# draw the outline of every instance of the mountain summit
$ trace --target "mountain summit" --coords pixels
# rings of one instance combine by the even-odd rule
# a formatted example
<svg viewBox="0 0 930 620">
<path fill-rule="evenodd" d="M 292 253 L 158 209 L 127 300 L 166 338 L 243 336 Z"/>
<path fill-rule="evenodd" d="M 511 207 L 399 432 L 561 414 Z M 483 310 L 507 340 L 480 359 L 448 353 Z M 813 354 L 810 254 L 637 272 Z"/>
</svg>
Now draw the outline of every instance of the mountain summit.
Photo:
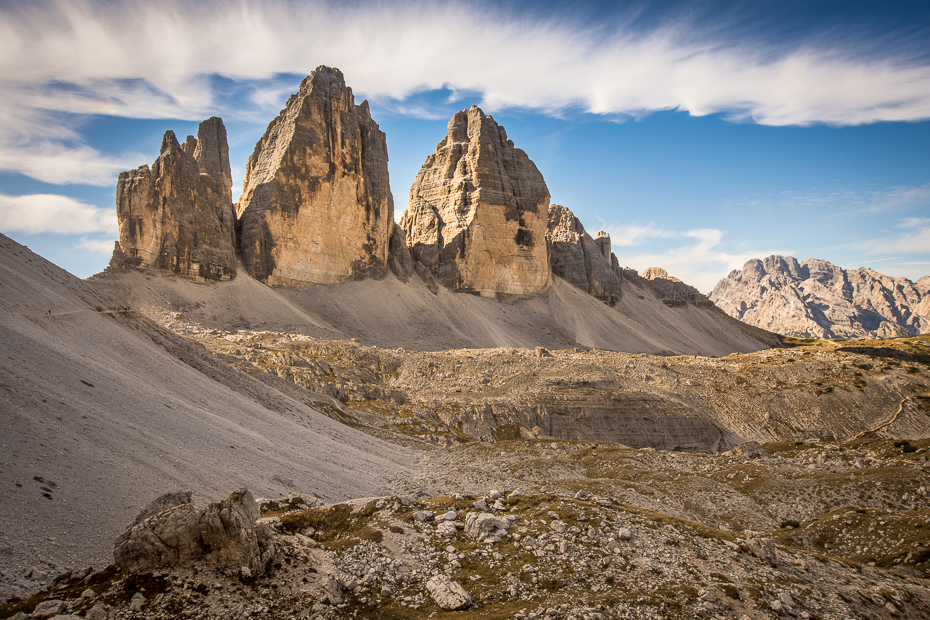
<svg viewBox="0 0 930 620">
<path fill-rule="evenodd" d="M 735 270 L 717 284 L 710 296 L 711 301 L 730 315 L 752 325 L 790 336 L 825 338 L 882 338 L 911 336 L 930 332 L 930 277 L 924 276 L 915 283 L 905 278 L 891 278 L 868 268 L 847 271 L 824 260 L 808 259 L 799 263 L 796 258 L 773 255 L 762 260 L 753 259 L 745 263 L 742 270 Z"/>
</svg>

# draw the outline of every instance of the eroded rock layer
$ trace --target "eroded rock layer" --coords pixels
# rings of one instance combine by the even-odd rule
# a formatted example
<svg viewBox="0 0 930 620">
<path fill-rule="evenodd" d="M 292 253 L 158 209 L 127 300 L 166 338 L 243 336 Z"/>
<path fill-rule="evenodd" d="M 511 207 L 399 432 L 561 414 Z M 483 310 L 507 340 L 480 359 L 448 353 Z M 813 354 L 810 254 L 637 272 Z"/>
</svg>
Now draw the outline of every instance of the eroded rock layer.
<svg viewBox="0 0 930 620">
<path fill-rule="evenodd" d="M 448 125 L 448 134 L 437 146 L 436 152 L 427 158 L 411 188 L 408 207 L 401 221 L 413 258 L 448 289 L 492 295 L 497 294 L 530 294 L 546 288 L 551 281 L 546 240 L 549 193 L 542 175 L 523 151 L 515 148 L 503 128 L 476 106 L 455 113 Z"/>
<path fill-rule="evenodd" d="M 387 263 L 393 214 L 393 200 L 390 194 L 385 136 L 371 117 L 366 100 L 357 106 L 340 70 L 321 66 L 305 79 L 277 118 L 271 122 L 248 161 L 242 196 L 238 204 L 240 253 L 243 264 L 253 277 L 272 286 L 298 286 L 333 283 L 384 275 Z"/>
<path fill-rule="evenodd" d="M 150 169 L 147 165 L 120 174 L 117 187 L 117 211 L 119 226 L 119 237 L 111 262 L 111 269 L 139 268 L 164 270 L 189 278 L 208 281 L 227 280 L 235 277 L 237 262 L 235 248 L 235 215 L 231 200 L 231 176 L 225 127 L 221 119 L 214 116 L 199 125 L 197 139 L 189 135 L 184 145 L 180 144 L 172 131 L 165 132 L 159 156 Z"/>
<path fill-rule="evenodd" d="M 552 273 L 584 291 L 612 305 L 621 297 L 622 272 L 616 258 L 611 252 L 609 235 L 605 232 L 599 232 L 596 241 L 587 233 L 578 218 L 564 206 L 553 204 L 548 209 L 548 229 L 546 237 L 549 248 Z"/>
<path fill-rule="evenodd" d="M 751 324 L 789 336 L 825 338 L 902 337 L 930 332 L 930 295 L 923 277 L 916 284 L 905 278 L 892 278 L 867 268 L 847 271 L 824 260 L 809 259 L 799 263 L 795 258 L 772 255 L 762 260 L 754 259 L 747 262 L 741 270 L 735 270 L 717 284 L 710 297 L 718 306 L 732 316 Z"/>
</svg>

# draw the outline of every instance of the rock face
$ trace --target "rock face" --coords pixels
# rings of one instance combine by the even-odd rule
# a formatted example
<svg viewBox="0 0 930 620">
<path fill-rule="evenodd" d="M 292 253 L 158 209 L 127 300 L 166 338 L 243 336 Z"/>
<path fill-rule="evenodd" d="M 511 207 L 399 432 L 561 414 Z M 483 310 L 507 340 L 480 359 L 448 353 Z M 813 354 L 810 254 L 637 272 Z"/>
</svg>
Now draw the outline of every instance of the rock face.
<svg viewBox="0 0 930 620">
<path fill-rule="evenodd" d="M 581 223 L 570 210 L 563 206 L 554 204 L 548 209 L 548 227 L 546 238 L 549 248 L 552 274 L 562 278 L 578 288 L 612 305 L 621 297 L 622 272 L 616 257 L 611 253 L 610 236 L 606 232 L 600 231 L 596 240 L 586 233 Z"/>
<path fill-rule="evenodd" d="M 825 338 L 882 338 L 908 336 L 930 332 L 930 296 L 927 285 L 930 279 L 923 277 L 916 284 L 905 278 L 891 278 L 867 268 L 847 271 L 824 260 L 808 259 L 800 263 L 793 257 L 769 256 L 763 260 L 755 259 L 748 261 L 741 270 L 735 270 L 717 284 L 710 297 L 716 305 L 732 316 L 753 325 L 790 336 Z"/>
<path fill-rule="evenodd" d="M 165 132 L 159 156 L 150 169 L 145 165 L 119 175 L 117 190 L 117 211 L 119 226 L 119 236 L 110 265 L 111 269 L 141 268 L 163 270 L 200 281 L 228 280 L 235 277 L 237 264 L 235 248 L 235 215 L 231 200 L 231 177 L 225 128 L 221 119 L 214 116 L 199 125 L 197 138 L 189 136 L 182 146 L 171 131 Z"/>
<path fill-rule="evenodd" d="M 243 264 L 253 277 L 272 286 L 299 286 L 333 283 L 384 275 L 387 263 L 393 217 L 393 201 L 389 186 L 385 135 L 371 118 L 367 100 L 357 106 L 340 70 L 320 66 L 302 82 L 298 93 L 290 97 L 284 110 L 272 121 L 248 160 L 242 196 L 238 204 L 240 253 Z"/>
<path fill-rule="evenodd" d="M 124 573 L 143 573 L 158 567 L 174 565 L 202 557 L 219 569 L 231 568 L 240 571 L 244 566 L 253 575 L 261 574 L 274 552 L 274 547 L 267 542 L 267 532 L 256 531 L 255 522 L 259 515 L 258 506 L 248 489 L 239 489 L 223 501 L 198 509 L 191 502 L 191 492 L 172 493 L 161 496 L 141 511 L 134 521 L 115 542 L 114 561 Z"/>
<path fill-rule="evenodd" d="M 406 240 L 414 260 L 418 262 L 444 286 L 453 290 L 478 293 L 488 296 L 496 294 L 530 294 L 549 287 L 551 280 L 546 240 L 549 193 L 542 175 L 523 151 L 514 147 L 503 128 L 476 106 L 455 113 L 448 125 L 448 135 L 437 144 L 436 152 L 427 158 L 410 190 L 409 202 L 400 225 L 406 232 Z"/>
</svg>

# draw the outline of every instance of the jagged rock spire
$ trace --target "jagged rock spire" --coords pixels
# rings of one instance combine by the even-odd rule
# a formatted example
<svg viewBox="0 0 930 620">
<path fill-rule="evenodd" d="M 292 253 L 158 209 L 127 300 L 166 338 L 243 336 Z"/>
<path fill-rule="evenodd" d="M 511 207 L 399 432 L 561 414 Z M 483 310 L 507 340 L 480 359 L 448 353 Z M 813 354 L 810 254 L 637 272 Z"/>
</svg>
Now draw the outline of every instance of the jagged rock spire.
<svg viewBox="0 0 930 620">
<path fill-rule="evenodd" d="M 414 259 L 443 285 L 454 290 L 492 294 L 530 294 L 546 288 L 551 283 L 546 236 L 549 193 L 542 175 L 523 151 L 514 147 L 503 128 L 476 106 L 455 113 L 448 125 L 448 134 L 425 161 L 410 190 L 408 208 L 400 223 Z"/>
<path fill-rule="evenodd" d="M 355 106 L 352 90 L 346 86 L 340 70 L 321 66 L 304 79 L 298 92 L 290 97 L 284 110 L 269 125 L 248 161 L 242 195 L 238 204 L 240 255 L 244 266 L 255 278 L 274 286 L 301 286 L 317 283 L 333 283 L 385 274 L 393 222 L 393 202 L 389 185 L 386 138 L 371 117 L 367 101 Z"/>
<path fill-rule="evenodd" d="M 222 119 L 214 117 L 200 123 L 197 139 L 189 135 L 183 147 L 170 129 L 164 134 L 160 154 L 150 169 L 147 165 L 120 174 L 117 187 L 117 211 L 119 226 L 119 236 L 110 265 L 111 269 L 131 268 L 165 270 L 189 278 L 208 281 L 227 280 L 235 277 L 237 262 L 235 250 L 235 215 L 231 200 L 231 179 L 226 132 Z"/>
</svg>

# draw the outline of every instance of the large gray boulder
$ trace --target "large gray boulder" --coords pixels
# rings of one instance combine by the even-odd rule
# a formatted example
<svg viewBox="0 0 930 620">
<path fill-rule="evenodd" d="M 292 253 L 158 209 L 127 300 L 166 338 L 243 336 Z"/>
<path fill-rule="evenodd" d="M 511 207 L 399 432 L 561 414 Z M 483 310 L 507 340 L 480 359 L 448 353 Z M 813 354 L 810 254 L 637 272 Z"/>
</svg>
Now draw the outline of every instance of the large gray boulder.
<svg viewBox="0 0 930 620">
<path fill-rule="evenodd" d="M 121 536 L 115 541 L 114 560 L 122 571 L 128 573 L 146 572 L 158 567 L 174 565 L 198 558 L 220 569 L 240 569 L 245 566 L 253 576 L 261 573 L 275 552 L 268 533 L 254 526 L 260 511 L 250 491 L 243 488 L 234 492 L 226 499 L 199 509 L 192 503 L 190 491 L 163 495 L 144 508 Z"/>
</svg>

